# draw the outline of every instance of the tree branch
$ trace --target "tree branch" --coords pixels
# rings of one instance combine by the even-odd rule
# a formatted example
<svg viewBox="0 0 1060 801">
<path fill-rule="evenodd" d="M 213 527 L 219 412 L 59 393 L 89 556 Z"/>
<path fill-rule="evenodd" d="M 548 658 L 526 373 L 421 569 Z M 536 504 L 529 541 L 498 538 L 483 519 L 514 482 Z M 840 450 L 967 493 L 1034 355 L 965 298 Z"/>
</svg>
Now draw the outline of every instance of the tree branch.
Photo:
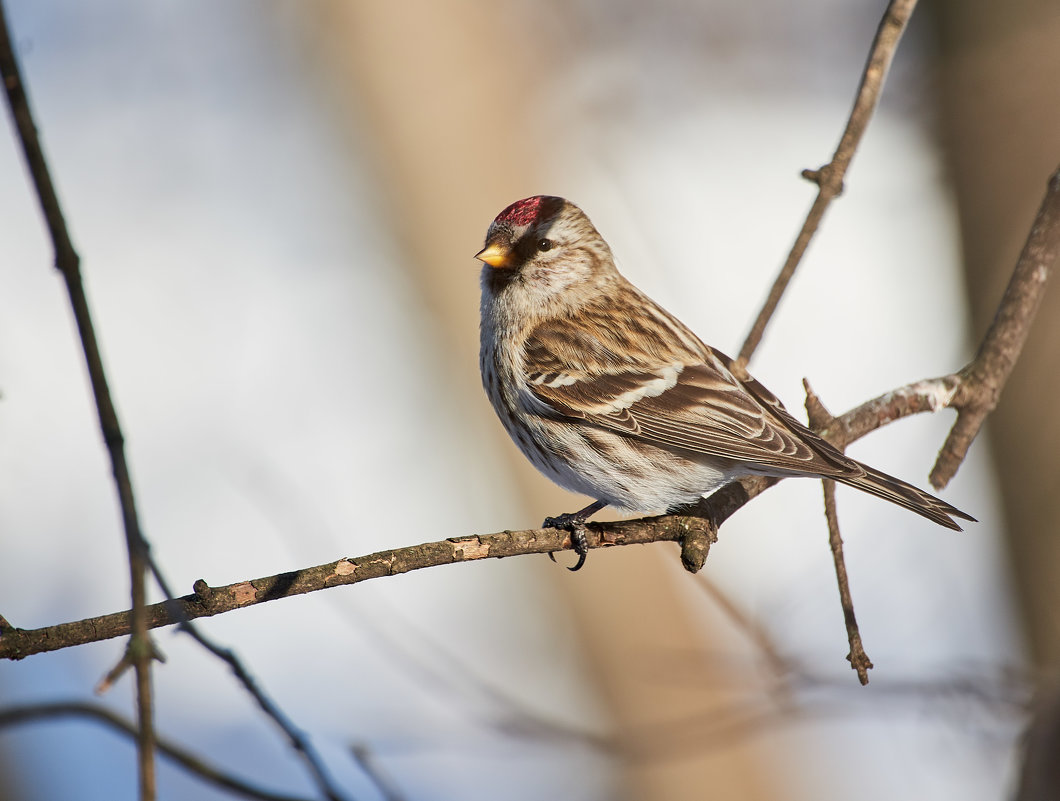
<svg viewBox="0 0 1060 801">
<path fill-rule="evenodd" d="M 325 763 L 307 735 L 299 729 L 254 678 L 250 671 L 235 652 L 214 642 L 203 634 L 183 613 L 182 607 L 174 598 L 174 594 L 154 559 L 148 554 L 150 569 L 168 600 L 163 603 L 179 623 L 180 630 L 187 634 L 205 649 L 228 665 L 234 675 L 263 711 L 284 734 L 295 753 L 302 759 L 318 789 L 328 801 L 344 801 L 344 797 L 328 771 Z M 375 780 L 375 776 L 368 774 L 370 779 Z M 380 787 L 381 793 L 386 788 Z"/>
<path fill-rule="evenodd" d="M 1002 390 L 1022 350 L 1052 271 L 1060 258 L 1060 166 L 1048 180 L 1046 193 L 993 321 L 984 338 L 975 359 L 961 371 L 961 379 L 953 404 L 960 409 L 957 420 L 940 452 L 930 476 L 931 483 L 937 490 L 947 485 L 956 472 L 987 416 L 997 405 Z"/>
<path fill-rule="evenodd" d="M 365 774 L 370 777 L 378 790 L 384 801 L 405 801 L 405 797 L 391 777 L 384 772 L 370 749 L 366 745 L 355 743 L 350 746 L 350 753 L 354 760 Z"/>
<path fill-rule="evenodd" d="M 323 565 L 218 587 L 210 587 L 201 579 L 195 582 L 193 594 L 147 606 L 148 625 L 151 629 L 218 614 L 278 599 L 445 564 L 534 553 L 546 553 L 570 547 L 569 533 L 549 528 L 451 539 L 379 552 L 362 557 L 343 559 Z M 130 631 L 129 612 L 121 612 L 32 630 L 9 628 L 0 631 L 0 658 L 19 659 L 31 655 L 126 635 Z M 670 540 L 678 543 L 693 530 L 705 528 L 707 522 L 697 517 L 664 516 L 616 523 L 589 524 L 590 548 Z"/>
<path fill-rule="evenodd" d="M 916 5 L 916 0 L 891 0 L 878 27 L 869 56 L 863 71 L 857 95 L 846 126 L 831 161 L 817 170 L 803 170 L 803 177 L 818 184 L 819 190 L 803 225 L 739 353 L 734 365 L 738 375 L 743 372 L 760 342 L 765 330 L 809 244 L 816 232 L 830 203 L 842 193 L 844 176 L 877 106 L 884 82 L 899 42 Z"/>
<path fill-rule="evenodd" d="M 836 504 L 835 481 L 824 479 L 822 483 L 824 498 L 825 513 L 829 534 L 829 543 L 833 558 L 839 592 L 850 649 L 847 658 L 863 686 L 868 683 L 868 671 L 874 667 L 864 650 L 854 610 L 845 560 Z M 810 425 L 815 429 L 824 429 L 835 419 L 825 407 L 808 382 L 804 379 L 807 412 Z"/>
<path fill-rule="evenodd" d="M 1056 225 L 1058 178 L 1053 176 L 1045 205 L 1045 226 L 1040 213 L 1015 272 L 1025 277 L 1030 263 L 1037 266 L 1038 284 L 1033 302 L 1029 304 L 1027 290 L 1005 292 L 996 317 L 1003 322 L 991 327 L 975 360 L 958 373 L 915 382 L 882 395 L 832 420 L 818 432 L 840 449 L 883 425 L 913 414 L 953 407 L 959 410 L 983 403 L 982 392 L 995 400 L 1025 340 L 1028 326 L 1052 264 L 1060 253 L 1060 226 Z M 443 564 L 535 553 L 546 553 L 570 547 L 569 534 L 550 528 L 464 537 L 391 550 L 216 588 L 199 579 L 192 594 L 145 608 L 149 629 L 210 616 L 276 599 Z M 749 477 L 725 486 L 684 514 L 587 525 L 589 548 L 669 541 L 682 543 L 682 562 L 693 572 L 701 568 L 719 527 L 742 506 L 780 480 L 776 478 Z M 0 658 L 12 659 L 130 634 L 130 613 L 123 612 L 31 630 L 16 629 L 0 618 Z M 1025 279 L 1015 277 L 1010 285 L 1025 286 Z"/>
<path fill-rule="evenodd" d="M 857 438 L 900 417 L 949 407 L 958 410 L 958 418 L 941 449 L 929 479 L 935 489 L 942 489 L 953 477 L 987 416 L 998 404 L 1002 390 L 1022 351 L 1048 282 L 1060 259 L 1060 170 L 1059 166 L 1049 179 L 1045 195 L 991 325 L 984 337 L 973 360 L 956 373 L 907 385 L 869 401 L 823 428 L 821 433 L 840 449 Z"/>
<path fill-rule="evenodd" d="M 88 718 L 104 724 L 137 740 L 139 727 L 110 710 L 97 705 L 78 702 L 58 702 L 0 708 L 0 728 L 22 724 L 71 717 Z M 203 759 L 182 748 L 159 738 L 156 743 L 158 751 L 192 774 L 217 787 L 243 797 L 260 801 L 312 801 L 308 799 L 280 794 L 256 787 L 213 766 Z"/>
<path fill-rule="evenodd" d="M 129 561 L 132 633 L 126 658 L 135 666 L 138 724 L 138 753 L 141 800 L 155 799 L 154 739 L 151 682 L 152 645 L 149 641 L 145 608 L 146 590 L 147 545 L 141 533 L 129 469 L 124 451 L 124 440 L 109 389 L 81 276 L 79 257 L 72 243 L 43 152 L 11 40 L 3 5 L 0 0 L 0 70 L 10 111 L 53 243 L 56 267 L 64 277 L 83 348 L 104 441 L 109 454 L 121 510 Z"/>
<path fill-rule="evenodd" d="M 819 432 L 840 448 L 890 422 L 915 413 L 953 407 L 968 415 L 992 408 L 1023 344 L 1052 266 L 1060 252 L 1060 207 L 1057 171 L 994 322 L 974 361 L 958 373 L 914 383 L 880 396 L 831 421 Z M 547 553 L 569 546 L 569 535 L 550 528 L 465 537 L 386 551 L 212 589 L 202 580 L 195 583 L 193 594 L 143 608 L 146 629 L 189 621 L 276 599 L 443 564 L 532 553 Z M 693 572 L 702 566 L 718 528 L 729 516 L 780 479 L 751 477 L 726 486 L 685 514 L 588 525 L 589 548 L 667 541 L 681 542 L 683 563 Z M 135 602 L 133 613 L 123 612 L 31 630 L 14 628 L 0 617 L 0 658 L 12 659 L 130 634 L 137 618 Z M 881 26 L 865 75 L 861 94 L 839 149 L 847 165 L 873 107 L 890 58 L 913 2 L 893 2 Z M 77 287 L 76 255 L 66 236 L 61 214 L 54 220 L 49 212 L 54 194 L 49 182 L 39 196 L 50 226 L 57 225 L 57 260 L 72 258 Z M 107 424 L 110 418 L 101 404 L 101 422 L 113 457 L 123 465 L 120 430 Z M 92 375 L 105 386 L 94 337 L 85 343 Z M 967 444 L 951 453 L 958 463 L 967 451 Z M 27 152 L 27 158 L 36 177 L 38 160 Z M 10 97 L 12 83 L 4 74 Z M 22 106 L 12 101 L 13 112 Z"/>
</svg>

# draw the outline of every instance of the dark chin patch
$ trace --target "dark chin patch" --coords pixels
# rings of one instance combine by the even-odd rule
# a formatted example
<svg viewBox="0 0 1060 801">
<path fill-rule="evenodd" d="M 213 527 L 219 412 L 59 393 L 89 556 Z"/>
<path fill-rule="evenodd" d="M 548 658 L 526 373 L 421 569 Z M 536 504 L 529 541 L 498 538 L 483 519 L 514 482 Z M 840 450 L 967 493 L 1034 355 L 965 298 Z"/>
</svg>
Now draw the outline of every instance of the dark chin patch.
<svg viewBox="0 0 1060 801">
<path fill-rule="evenodd" d="M 496 268 L 486 267 L 483 272 L 485 284 L 488 290 L 494 294 L 498 294 L 518 278 L 519 270 L 511 268 Z"/>
</svg>

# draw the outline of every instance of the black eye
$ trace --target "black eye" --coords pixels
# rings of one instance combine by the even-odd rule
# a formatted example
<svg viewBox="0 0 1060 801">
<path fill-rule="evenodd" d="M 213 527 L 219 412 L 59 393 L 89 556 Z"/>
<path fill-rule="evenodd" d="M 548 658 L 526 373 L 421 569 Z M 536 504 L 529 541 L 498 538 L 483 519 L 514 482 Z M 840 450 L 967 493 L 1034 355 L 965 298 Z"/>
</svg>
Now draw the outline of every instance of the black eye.
<svg viewBox="0 0 1060 801">
<path fill-rule="evenodd" d="M 537 244 L 537 250 L 544 252 L 549 250 L 553 247 L 554 243 L 550 240 L 546 238 L 540 239 Z"/>
</svg>

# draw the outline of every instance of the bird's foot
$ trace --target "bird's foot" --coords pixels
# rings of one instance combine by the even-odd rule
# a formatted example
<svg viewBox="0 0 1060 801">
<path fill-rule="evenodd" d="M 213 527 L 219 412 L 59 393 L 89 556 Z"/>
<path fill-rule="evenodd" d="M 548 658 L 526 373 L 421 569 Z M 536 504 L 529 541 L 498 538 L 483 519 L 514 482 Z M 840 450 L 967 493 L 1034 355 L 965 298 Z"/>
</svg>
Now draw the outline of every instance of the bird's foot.
<svg viewBox="0 0 1060 801">
<path fill-rule="evenodd" d="M 542 528 L 551 528 L 568 531 L 571 539 L 571 547 L 578 556 L 578 561 L 574 566 L 567 568 L 572 572 L 581 569 L 585 563 L 589 547 L 585 522 L 587 518 L 608 504 L 603 501 L 596 501 L 580 511 L 573 513 L 565 513 L 558 516 L 546 518 L 542 524 Z M 554 552 L 549 552 L 549 558 L 555 562 Z"/>
<path fill-rule="evenodd" d="M 569 531 L 571 538 L 571 547 L 578 556 L 578 561 L 574 566 L 567 568 L 572 572 L 581 569 L 586 561 L 588 549 L 588 543 L 585 523 L 575 514 L 565 513 L 557 517 L 547 517 L 541 527 Z M 555 562 L 554 552 L 549 552 L 549 558 Z"/>
</svg>

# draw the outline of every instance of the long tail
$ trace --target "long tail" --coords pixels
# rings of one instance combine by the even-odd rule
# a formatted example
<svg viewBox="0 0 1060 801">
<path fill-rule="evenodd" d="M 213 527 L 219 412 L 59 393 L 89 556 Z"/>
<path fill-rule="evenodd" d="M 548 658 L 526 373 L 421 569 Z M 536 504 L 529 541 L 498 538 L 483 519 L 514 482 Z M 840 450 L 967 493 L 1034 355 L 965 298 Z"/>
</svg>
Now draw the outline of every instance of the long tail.
<svg viewBox="0 0 1060 801">
<path fill-rule="evenodd" d="M 950 529 L 961 531 L 961 527 L 951 518 L 955 517 L 972 522 L 978 522 L 975 518 L 940 499 L 906 482 L 882 472 L 862 463 L 857 463 L 866 473 L 862 476 L 835 476 L 835 480 L 892 502 Z"/>
</svg>

